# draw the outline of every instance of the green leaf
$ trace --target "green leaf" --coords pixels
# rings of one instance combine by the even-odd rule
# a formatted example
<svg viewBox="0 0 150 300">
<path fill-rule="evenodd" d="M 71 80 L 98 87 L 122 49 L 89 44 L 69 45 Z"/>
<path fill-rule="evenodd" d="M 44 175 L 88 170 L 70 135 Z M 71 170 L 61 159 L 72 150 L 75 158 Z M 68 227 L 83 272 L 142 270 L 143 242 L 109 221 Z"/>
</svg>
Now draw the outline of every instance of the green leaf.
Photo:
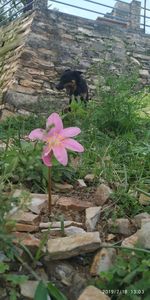
<svg viewBox="0 0 150 300">
<path fill-rule="evenodd" d="M 48 291 L 46 286 L 41 280 L 38 285 L 35 293 L 34 300 L 47 300 L 48 298 Z"/>
<path fill-rule="evenodd" d="M 136 269 L 131 272 L 126 276 L 124 278 L 122 281 L 124 283 L 130 283 L 135 277 L 138 273 L 139 272 L 139 268 Z"/>
<path fill-rule="evenodd" d="M 68 300 L 65 295 L 60 292 L 50 281 L 47 285 L 48 290 L 51 296 L 56 300 Z M 42 300 L 44 300 L 43 298 Z"/>
<path fill-rule="evenodd" d="M 11 282 L 12 284 L 17 285 L 21 284 L 28 280 L 28 276 L 22 275 L 9 274 L 5 276 L 6 280 Z"/>
<path fill-rule="evenodd" d="M 5 271 L 9 270 L 9 267 L 6 263 L 0 262 L 0 274 L 5 273 Z"/>
<path fill-rule="evenodd" d="M 48 238 L 51 228 L 51 227 L 50 225 L 48 229 L 43 236 L 42 241 L 41 239 L 40 244 L 37 251 L 35 255 L 34 262 L 38 262 L 36 261 L 40 260 L 41 256 L 43 255 L 43 251 L 42 251 L 44 247 L 44 246 L 48 240 Z"/>
<path fill-rule="evenodd" d="M 17 300 L 17 294 L 16 290 L 12 289 L 11 288 L 10 295 L 10 300 Z"/>
</svg>

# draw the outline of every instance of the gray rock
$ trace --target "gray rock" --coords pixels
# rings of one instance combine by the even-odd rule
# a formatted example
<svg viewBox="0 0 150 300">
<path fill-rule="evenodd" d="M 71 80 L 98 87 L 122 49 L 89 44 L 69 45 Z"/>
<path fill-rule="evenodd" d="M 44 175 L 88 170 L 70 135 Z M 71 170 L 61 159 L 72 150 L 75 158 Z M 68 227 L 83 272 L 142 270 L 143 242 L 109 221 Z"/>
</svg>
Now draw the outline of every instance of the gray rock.
<svg viewBox="0 0 150 300">
<path fill-rule="evenodd" d="M 37 287 L 39 283 L 39 281 L 27 281 L 21 284 L 20 285 L 20 289 L 21 295 L 30 299 L 34 299 L 35 292 Z"/>
<path fill-rule="evenodd" d="M 1 299 L 5 299 L 3 300 L 8 299 L 7 296 L 6 288 L 1 288 L 0 286 L 0 295 Z"/>
<path fill-rule="evenodd" d="M 56 183 L 55 182 L 54 189 L 57 191 L 65 192 L 64 193 L 69 191 L 73 189 L 73 186 L 70 184 L 64 183 L 66 184 Z"/>
<path fill-rule="evenodd" d="M 87 186 L 84 181 L 83 179 L 78 179 L 77 182 L 78 186 L 81 188 L 87 187 Z"/>
<path fill-rule="evenodd" d="M 150 77 L 149 71 L 147 70 L 139 70 L 139 75 L 144 78 Z"/>
<path fill-rule="evenodd" d="M 122 234 L 128 236 L 132 234 L 133 232 L 134 234 L 135 229 L 133 225 L 132 225 L 128 219 L 123 218 L 119 218 L 114 221 L 113 222 L 111 218 L 110 220 L 109 218 L 108 223 L 109 232 Z"/>
<path fill-rule="evenodd" d="M 43 194 L 39 195 L 41 194 L 31 194 L 31 198 L 32 196 L 30 204 L 28 206 L 29 210 L 36 214 L 40 214 L 43 211 L 48 207 L 48 198 L 46 194 L 45 195 Z"/>
<path fill-rule="evenodd" d="M 21 90 L 15 91 L 8 91 L 5 96 L 5 101 L 10 105 L 17 107 L 18 109 L 21 108 L 26 108 L 31 106 L 31 104 L 36 104 L 38 99 L 38 96 L 31 95 L 33 92 L 34 94 L 34 90 L 30 88 L 31 89 L 25 88 L 24 88 L 20 86 L 20 89 Z M 27 91 L 28 92 L 23 91 L 26 89 Z M 18 88 L 19 86 L 17 86 L 18 90 L 19 88 Z M 21 96 L 20 98 L 20 94 L 21 92 Z M 30 97 L 29 95 L 30 94 Z"/>
<path fill-rule="evenodd" d="M 83 292 L 78 299 L 79 300 L 110 300 L 110 299 L 107 295 L 103 294 L 105 293 L 103 292 L 97 288 L 93 286 L 88 286 Z"/>
<path fill-rule="evenodd" d="M 3 251 L 0 251 L 0 262 L 10 262 L 10 259 L 5 255 Z"/>
<path fill-rule="evenodd" d="M 77 299 L 86 286 L 87 284 L 86 285 L 86 281 L 83 277 L 83 274 L 81 278 L 81 275 L 79 273 L 75 272 L 73 277 L 72 280 L 72 285 L 70 289 L 71 300 L 72 299 Z"/>
<path fill-rule="evenodd" d="M 132 62 L 136 65 L 140 66 L 141 64 L 138 60 L 133 57 L 129 58 L 131 59 L 131 63 Z"/>
<path fill-rule="evenodd" d="M 112 266 L 114 262 L 116 255 L 116 250 L 112 248 L 104 248 L 100 250 L 95 256 L 92 264 L 91 269 L 90 271 L 91 275 L 95 276 L 100 274 L 100 272 L 104 272 L 109 270 Z"/>
<path fill-rule="evenodd" d="M 109 187 L 102 183 L 102 185 L 101 183 L 99 187 L 98 185 L 95 195 L 95 200 L 96 204 L 100 206 L 104 205 L 106 201 L 107 201 L 110 196 L 112 192 L 112 191 Z"/>
<path fill-rule="evenodd" d="M 147 206 L 150 204 L 150 196 L 148 196 L 144 194 L 141 193 L 139 197 L 139 200 L 140 204 Z"/>
<path fill-rule="evenodd" d="M 33 281 L 29 280 L 21 284 L 20 285 L 21 295 L 30 299 L 34 299 L 35 294 L 37 286 L 38 286 L 39 282 L 40 281 Z M 51 300 L 51 298 L 48 294 L 47 299 L 47 300 Z"/>
<path fill-rule="evenodd" d="M 94 231 L 96 227 L 96 225 L 98 221 L 100 216 L 101 206 L 97 207 L 91 207 L 86 209 L 86 222 L 85 220 L 87 231 Z"/>
<path fill-rule="evenodd" d="M 94 179 L 95 179 L 95 175 L 93 174 L 87 174 L 84 178 L 85 182 L 89 183 L 87 184 L 93 183 Z"/>
<path fill-rule="evenodd" d="M 148 218 L 142 219 L 141 222 L 141 226 L 142 228 L 145 224 L 150 223 L 150 217 Z"/>
<path fill-rule="evenodd" d="M 134 216 L 133 220 L 135 224 L 137 227 L 137 228 L 141 228 L 142 221 L 146 219 L 149 219 L 150 217 L 150 213 L 149 215 L 146 211 L 145 213 L 141 213 L 137 215 Z"/>
<path fill-rule="evenodd" d="M 141 230 L 138 231 L 138 242 L 141 246 L 145 248 L 150 249 L 150 222 L 145 224 L 144 224 L 141 229 Z"/>
<path fill-rule="evenodd" d="M 55 277 L 65 285 L 67 286 L 71 286 L 72 284 L 72 279 L 75 272 L 74 268 L 69 264 L 65 263 L 60 263 L 56 264 L 56 266 L 53 271 L 54 271 L 54 273 Z"/>
<path fill-rule="evenodd" d="M 81 234 L 83 234 L 87 232 L 82 228 L 74 226 L 71 226 L 64 229 L 64 231 L 65 235 L 69 237 L 70 236 Z"/>
<path fill-rule="evenodd" d="M 138 230 L 136 233 L 124 239 L 121 245 L 121 246 L 134 248 L 136 245 L 138 241 Z"/>
</svg>

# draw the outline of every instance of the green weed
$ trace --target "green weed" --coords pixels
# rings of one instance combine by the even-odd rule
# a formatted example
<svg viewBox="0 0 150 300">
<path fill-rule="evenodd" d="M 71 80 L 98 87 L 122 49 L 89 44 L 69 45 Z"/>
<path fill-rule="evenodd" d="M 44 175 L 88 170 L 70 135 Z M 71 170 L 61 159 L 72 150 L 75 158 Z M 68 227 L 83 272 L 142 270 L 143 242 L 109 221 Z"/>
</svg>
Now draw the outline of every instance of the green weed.
<svg viewBox="0 0 150 300">
<path fill-rule="evenodd" d="M 150 279 L 149 275 L 150 267 L 150 258 L 149 254 L 144 253 L 140 252 L 136 252 L 129 250 L 120 250 L 116 258 L 114 265 L 108 272 L 101 272 L 98 279 L 95 283 L 97 287 L 107 292 L 107 293 L 111 298 L 113 300 L 128 300 L 132 299 L 137 300 L 148 300 L 150 291 Z"/>
</svg>

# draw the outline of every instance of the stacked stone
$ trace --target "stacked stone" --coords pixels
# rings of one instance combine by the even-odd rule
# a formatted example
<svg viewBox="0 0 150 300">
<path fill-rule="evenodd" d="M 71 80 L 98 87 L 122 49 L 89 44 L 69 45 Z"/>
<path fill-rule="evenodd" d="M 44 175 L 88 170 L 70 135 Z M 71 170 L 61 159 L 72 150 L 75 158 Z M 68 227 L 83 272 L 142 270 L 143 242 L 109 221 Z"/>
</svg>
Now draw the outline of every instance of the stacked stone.
<svg viewBox="0 0 150 300">
<path fill-rule="evenodd" d="M 139 73 L 143 84 L 150 85 L 150 36 L 135 32 L 128 31 L 122 28 L 99 23 L 98 21 L 90 20 L 65 14 L 54 10 L 49 10 L 44 7 L 43 9 L 38 9 L 29 13 L 7 26 L 0 29 L 2 35 L 0 53 L 1 53 L 0 66 L 1 79 L 0 84 L 2 99 L 10 110 L 15 107 L 17 109 L 24 108 L 30 111 L 30 107 L 37 105 L 39 100 L 43 101 L 43 107 L 47 100 L 49 109 L 50 110 L 54 109 L 59 111 L 68 100 L 65 92 L 57 92 L 55 85 L 62 72 L 66 69 L 77 69 L 83 72 L 89 86 L 90 94 L 95 96 L 97 88 L 105 87 L 105 78 L 101 74 L 101 65 L 106 62 L 111 71 L 120 74 L 130 65 L 136 66 L 140 69 Z"/>
</svg>

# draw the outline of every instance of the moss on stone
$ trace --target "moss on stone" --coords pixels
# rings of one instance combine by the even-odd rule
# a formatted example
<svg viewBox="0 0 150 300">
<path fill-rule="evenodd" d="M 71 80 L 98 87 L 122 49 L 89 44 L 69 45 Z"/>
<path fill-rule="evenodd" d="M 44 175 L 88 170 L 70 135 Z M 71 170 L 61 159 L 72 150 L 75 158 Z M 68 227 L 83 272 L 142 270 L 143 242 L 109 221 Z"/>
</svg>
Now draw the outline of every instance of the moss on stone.
<svg viewBox="0 0 150 300">
<path fill-rule="evenodd" d="M 21 45 L 22 42 L 21 39 L 18 38 L 12 41 L 9 41 L 7 45 L 3 47 L 2 48 L 1 50 L 0 48 L 0 56 L 4 56 L 7 52 L 14 50 L 16 48 Z"/>
</svg>

